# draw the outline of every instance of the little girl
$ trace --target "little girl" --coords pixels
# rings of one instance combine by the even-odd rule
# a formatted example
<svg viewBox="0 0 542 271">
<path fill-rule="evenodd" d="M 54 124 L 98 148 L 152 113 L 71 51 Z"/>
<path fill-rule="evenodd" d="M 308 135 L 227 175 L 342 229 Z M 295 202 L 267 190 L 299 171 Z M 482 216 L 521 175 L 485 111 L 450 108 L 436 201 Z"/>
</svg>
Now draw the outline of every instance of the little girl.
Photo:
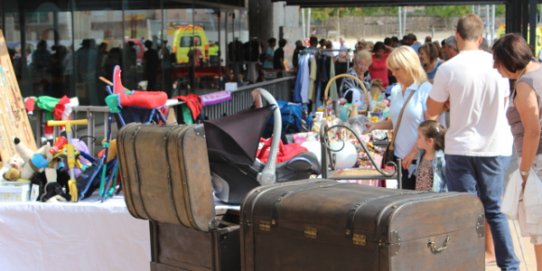
<svg viewBox="0 0 542 271">
<path fill-rule="evenodd" d="M 432 120 L 427 120 L 419 124 L 418 131 L 417 146 L 420 150 L 418 160 L 417 158 L 416 183 L 415 190 L 422 191 L 445 192 L 447 191 L 444 169 L 445 165 L 444 152 L 444 141 L 445 129 L 439 122 Z"/>
</svg>

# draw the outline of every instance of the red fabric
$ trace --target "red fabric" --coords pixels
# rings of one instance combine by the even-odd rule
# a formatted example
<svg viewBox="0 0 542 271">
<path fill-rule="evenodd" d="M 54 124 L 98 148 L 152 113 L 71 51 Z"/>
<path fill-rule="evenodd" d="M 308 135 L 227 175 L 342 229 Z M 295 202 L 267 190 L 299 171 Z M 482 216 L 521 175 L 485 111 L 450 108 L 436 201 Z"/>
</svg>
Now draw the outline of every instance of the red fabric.
<svg viewBox="0 0 542 271">
<path fill-rule="evenodd" d="M 278 154 L 277 155 L 277 163 L 281 163 L 289 160 L 301 153 L 308 152 L 306 148 L 294 143 L 290 144 L 284 144 L 280 141 Z M 268 139 L 260 139 L 260 142 L 263 142 L 264 144 L 257 152 L 257 157 L 262 163 L 267 163 L 270 151 L 270 146 L 272 141 L 272 137 Z"/>
<path fill-rule="evenodd" d="M 29 114 L 33 114 L 33 113 L 35 106 L 35 97 L 28 97 L 24 99 L 24 102 L 26 110 Z"/>
<path fill-rule="evenodd" d="M 45 124 L 44 131 L 44 135 L 52 135 L 54 132 L 54 127 L 52 126 L 48 126 L 50 125 Z"/>
<path fill-rule="evenodd" d="M 376 58 L 374 55 L 372 58 L 372 63 L 369 68 L 368 70 L 372 79 L 380 79 L 382 82 L 385 89 L 389 84 L 387 64 L 386 63 L 388 55 L 387 54 L 383 54 L 380 58 Z"/>
<path fill-rule="evenodd" d="M 55 120 L 61 120 L 62 118 L 62 116 L 65 110 L 65 105 L 69 103 L 70 101 L 70 100 L 67 96 L 63 96 L 56 105 L 53 110 L 53 116 Z"/>
<path fill-rule="evenodd" d="M 178 96 L 176 97 L 177 99 L 185 102 L 188 107 L 191 111 L 193 119 L 196 120 L 200 114 L 202 109 L 202 103 L 201 99 L 198 95 L 194 94 L 187 94 L 189 95 Z"/>
</svg>

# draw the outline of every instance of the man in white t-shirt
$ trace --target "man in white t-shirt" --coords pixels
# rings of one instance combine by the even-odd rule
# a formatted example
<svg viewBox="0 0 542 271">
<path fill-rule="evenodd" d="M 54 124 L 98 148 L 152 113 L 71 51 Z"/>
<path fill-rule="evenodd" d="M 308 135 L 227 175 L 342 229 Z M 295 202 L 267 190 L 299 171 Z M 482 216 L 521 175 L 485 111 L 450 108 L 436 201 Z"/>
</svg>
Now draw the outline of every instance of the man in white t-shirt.
<svg viewBox="0 0 542 271">
<path fill-rule="evenodd" d="M 436 119 L 443 110 L 445 103 L 449 100 L 450 110 L 450 125 L 445 136 L 446 172 L 447 185 L 450 191 L 469 192 L 479 196 L 484 206 L 485 215 L 490 226 L 494 241 L 497 263 L 502 270 L 518 270 L 519 263 L 515 253 L 506 217 L 500 210 L 501 196 L 503 191 L 504 179 L 512 152 L 512 136 L 505 114 L 508 103 L 509 83 L 493 67 L 492 55 L 479 49 L 482 40 L 484 26 L 482 20 L 477 15 L 467 15 L 459 20 L 455 36 L 460 53 L 440 66 L 434 79 L 433 87 L 427 102 L 426 119 Z"/>
</svg>

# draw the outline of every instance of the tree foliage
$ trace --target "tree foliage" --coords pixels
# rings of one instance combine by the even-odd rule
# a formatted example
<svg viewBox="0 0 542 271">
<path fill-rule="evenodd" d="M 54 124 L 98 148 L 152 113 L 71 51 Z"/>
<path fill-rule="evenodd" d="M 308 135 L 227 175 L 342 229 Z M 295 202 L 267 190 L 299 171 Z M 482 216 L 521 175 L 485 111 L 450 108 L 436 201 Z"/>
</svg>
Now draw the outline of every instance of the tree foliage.
<svg viewBox="0 0 542 271">
<path fill-rule="evenodd" d="M 391 7 L 345 7 L 323 8 L 313 8 L 311 17 L 315 20 L 324 22 L 333 17 L 354 16 L 393 16 L 397 15 L 398 7 L 395 6 Z M 456 17 L 466 15 L 472 12 L 472 5 L 450 5 L 446 6 L 427 6 L 424 8 L 414 10 L 416 14 L 420 15 L 435 16 L 445 18 Z M 496 16 L 502 16 L 505 12 L 505 5 L 496 5 Z"/>
<path fill-rule="evenodd" d="M 457 5 L 453 6 L 427 6 L 425 9 L 425 14 L 431 16 L 435 16 L 445 18 L 455 17 L 462 16 L 466 15 L 472 12 L 471 7 L 472 6 L 462 5 Z"/>
<path fill-rule="evenodd" d="M 312 8 L 311 15 L 314 20 L 326 22 L 331 17 L 356 16 L 366 16 L 389 15 L 397 15 L 397 7 L 343 7 L 339 8 L 335 7 L 336 8 Z"/>
</svg>

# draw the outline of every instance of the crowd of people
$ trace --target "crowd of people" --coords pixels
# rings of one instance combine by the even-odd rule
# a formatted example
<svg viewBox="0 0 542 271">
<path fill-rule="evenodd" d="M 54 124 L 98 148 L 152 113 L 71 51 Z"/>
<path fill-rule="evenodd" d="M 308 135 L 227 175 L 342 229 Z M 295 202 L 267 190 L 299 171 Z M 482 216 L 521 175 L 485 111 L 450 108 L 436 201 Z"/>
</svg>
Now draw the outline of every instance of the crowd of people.
<svg viewBox="0 0 542 271">
<path fill-rule="evenodd" d="M 455 34 L 438 43 L 428 37 L 422 45 L 412 33 L 399 40 L 395 37 L 386 38 L 383 42 L 374 43 L 359 41 L 354 50 L 351 67 L 345 72 L 361 80 L 344 79 L 338 89 L 338 97 L 361 106 L 369 106 L 371 101 L 363 96 L 364 92 L 358 82 L 363 82 L 365 89 L 370 89 L 375 84 L 383 86 L 385 96 L 389 101 L 389 117 L 374 123 L 368 122 L 367 127 L 369 132 L 376 129 L 396 129 L 394 145 L 394 156 L 402 161 L 402 188 L 436 192 L 449 191 L 469 192 L 478 196 L 483 204 L 487 225 L 486 261 L 494 260 L 501 270 L 519 270 L 519 261 L 515 252 L 507 219 L 500 209 L 506 175 L 515 148 L 524 188 L 530 174 L 535 174 L 542 179 L 542 145 L 540 141 L 542 114 L 542 66 L 536 60 L 527 42 L 519 34 L 507 34 L 496 41 L 490 49 L 484 37 L 484 24 L 477 15 L 467 15 L 458 21 Z M 311 37 L 308 48 L 304 48 L 302 42 L 298 41 L 292 60 L 300 83 L 316 57 L 307 64 L 302 58 L 303 52 L 320 56 L 330 51 L 329 43 L 321 42 L 315 37 Z M 529 234 L 534 245 L 538 271 L 542 269 L 542 230 L 539 234 Z M 300 92 L 298 99 L 310 103 L 322 102 L 322 96 Z M 336 63 L 346 55 L 340 53 L 333 56 Z M 311 87 L 318 88 L 318 82 L 310 81 Z"/>
<path fill-rule="evenodd" d="M 76 88 L 76 94 L 82 95 L 81 88 L 95 91 L 99 83 L 98 77 L 102 76 L 111 79 L 113 68 L 117 65 L 123 66 L 123 81 L 126 86 L 132 89 L 137 89 L 139 81 L 143 80 L 147 81 L 146 89 L 155 90 L 164 88 L 170 91 L 171 87 L 159 85 L 159 75 L 163 72 L 170 72 L 171 63 L 175 61 L 165 41 L 159 44 L 150 40 L 141 41 L 130 40 L 122 47 L 109 48 L 108 43 L 104 41 L 99 44 L 93 39 L 83 39 L 75 51 L 64 45 L 54 45 L 48 48 L 47 41 L 41 39 L 37 44 L 36 49 L 32 51 L 18 52 L 13 49 L 9 50 L 17 77 L 22 80 L 24 73 L 31 78 L 31 92 L 26 94 L 37 94 L 58 97 L 69 95 L 68 91 L 74 84 Z M 100 103 L 105 91 L 101 91 L 93 95 L 87 94 L 83 96 L 97 97 L 95 101 L 87 101 L 95 104 Z M 142 75 L 137 75 L 137 66 L 142 67 Z"/>
</svg>

